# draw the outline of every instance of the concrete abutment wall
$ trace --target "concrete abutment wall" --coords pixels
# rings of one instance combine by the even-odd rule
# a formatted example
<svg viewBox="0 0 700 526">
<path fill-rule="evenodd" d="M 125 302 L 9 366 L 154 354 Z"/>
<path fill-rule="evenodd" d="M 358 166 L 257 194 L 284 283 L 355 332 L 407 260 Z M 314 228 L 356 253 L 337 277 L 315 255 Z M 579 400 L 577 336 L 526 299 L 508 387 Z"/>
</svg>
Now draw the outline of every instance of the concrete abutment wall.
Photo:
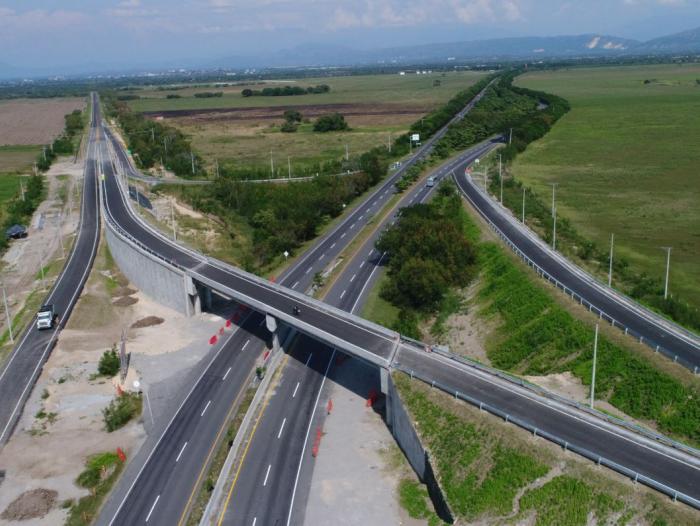
<svg viewBox="0 0 700 526">
<path fill-rule="evenodd" d="M 391 373 L 385 369 L 381 369 L 382 389 L 386 397 L 386 421 L 396 441 L 421 481 L 426 485 L 428 492 L 437 514 L 444 521 L 451 524 L 454 522 L 454 517 L 436 477 L 428 452 L 423 446 L 400 396 L 391 377 Z"/>
<path fill-rule="evenodd" d="M 200 285 L 194 283 L 191 277 L 187 275 L 182 271 L 151 255 L 142 251 L 118 235 L 107 225 L 105 229 L 105 237 L 112 256 L 123 274 L 139 289 L 159 303 L 174 309 L 188 316 L 197 314 L 201 312 L 202 296 L 207 296 Z"/>
</svg>

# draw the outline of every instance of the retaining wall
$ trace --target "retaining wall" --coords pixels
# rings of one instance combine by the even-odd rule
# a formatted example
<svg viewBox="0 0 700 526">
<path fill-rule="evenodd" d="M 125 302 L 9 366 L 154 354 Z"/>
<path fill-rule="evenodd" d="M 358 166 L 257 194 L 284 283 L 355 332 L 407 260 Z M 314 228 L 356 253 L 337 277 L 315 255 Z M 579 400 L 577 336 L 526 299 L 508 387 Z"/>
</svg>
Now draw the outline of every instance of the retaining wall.
<svg viewBox="0 0 700 526">
<path fill-rule="evenodd" d="M 191 315 L 198 310 L 199 300 L 196 290 L 190 277 L 166 263 L 139 250 L 113 232 L 109 225 L 105 227 L 105 236 L 112 256 L 123 274 L 139 289 L 159 303 L 174 309 L 186 315 Z M 190 292 L 195 299 L 191 299 Z"/>
<path fill-rule="evenodd" d="M 451 525 L 454 521 L 454 517 L 450 509 L 443 492 L 436 478 L 429 454 L 423 447 L 412 421 L 397 391 L 390 373 L 388 373 L 386 399 L 386 413 L 387 423 L 395 439 L 420 479 L 427 487 L 428 493 L 433 503 L 436 512 L 441 519 Z"/>
</svg>

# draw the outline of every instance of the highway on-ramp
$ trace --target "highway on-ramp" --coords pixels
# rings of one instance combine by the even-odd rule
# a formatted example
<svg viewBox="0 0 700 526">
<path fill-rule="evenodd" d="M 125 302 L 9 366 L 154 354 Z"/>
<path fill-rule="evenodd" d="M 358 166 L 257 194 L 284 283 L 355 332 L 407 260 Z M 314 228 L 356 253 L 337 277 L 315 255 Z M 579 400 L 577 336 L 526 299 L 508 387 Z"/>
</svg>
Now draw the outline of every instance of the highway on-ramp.
<svg viewBox="0 0 700 526">
<path fill-rule="evenodd" d="M 53 329 L 39 331 L 32 320 L 20 338 L 0 373 L 0 445 L 4 444 L 9 438 L 22 412 L 23 407 L 56 341 L 61 330 L 65 325 L 89 274 L 97 250 L 100 228 L 97 177 L 96 144 L 103 140 L 96 128 L 96 115 L 93 110 L 89 132 L 89 143 L 84 171 L 82 201 L 78 233 L 72 250 L 65 265 L 45 299 L 44 304 L 53 304 L 59 318 Z"/>
</svg>

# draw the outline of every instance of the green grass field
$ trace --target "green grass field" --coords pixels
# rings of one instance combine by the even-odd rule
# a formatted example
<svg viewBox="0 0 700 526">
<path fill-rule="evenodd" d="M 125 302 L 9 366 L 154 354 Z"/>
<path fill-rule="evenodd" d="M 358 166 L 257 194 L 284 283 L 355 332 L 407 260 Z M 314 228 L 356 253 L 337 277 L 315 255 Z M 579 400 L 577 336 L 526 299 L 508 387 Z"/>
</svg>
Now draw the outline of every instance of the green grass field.
<svg viewBox="0 0 700 526">
<path fill-rule="evenodd" d="M 10 146 L 0 146 L 0 174 L 7 172 L 16 172 L 30 169 L 41 151 L 41 146 L 31 145 L 12 145 Z"/>
<path fill-rule="evenodd" d="M 513 172 L 545 200 L 551 199 L 551 182 L 558 183 L 557 193 L 558 209 L 563 216 L 570 218 L 576 228 L 603 247 L 608 247 L 611 232 L 615 234 L 616 253 L 628 259 L 634 269 L 662 278 L 666 256 L 661 246 L 672 246 L 670 292 L 696 306 L 700 305 L 700 162 L 700 86 L 695 81 L 700 78 L 700 64 L 575 69 L 530 73 L 517 79 L 517 85 L 558 94 L 569 100 L 573 109 L 560 120 L 546 137 L 530 146 L 516 161 Z"/>
<path fill-rule="evenodd" d="M 153 89 L 138 90 L 119 93 L 139 95 L 141 99 L 128 102 L 135 111 L 153 111 L 222 108 L 249 108 L 273 106 L 332 104 L 345 103 L 374 103 L 409 104 L 435 106 L 447 100 L 453 95 L 483 76 L 482 72 L 460 72 L 434 73 L 427 75 L 419 75 L 408 73 L 404 76 L 394 74 L 312 78 L 284 81 L 268 82 L 264 86 L 273 86 L 296 85 L 305 87 L 320 84 L 328 84 L 331 88 L 330 93 L 293 96 L 265 97 L 260 96 L 244 98 L 240 93 L 245 87 L 260 88 L 253 86 L 243 86 L 190 88 L 173 91 L 160 91 Z M 195 98 L 192 94 L 206 91 L 224 91 L 224 96 L 213 98 Z M 182 97 L 175 99 L 167 99 L 167 94 L 176 94 Z M 440 87 L 433 87 L 433 80 L 440 80 Z"/>
</svg>

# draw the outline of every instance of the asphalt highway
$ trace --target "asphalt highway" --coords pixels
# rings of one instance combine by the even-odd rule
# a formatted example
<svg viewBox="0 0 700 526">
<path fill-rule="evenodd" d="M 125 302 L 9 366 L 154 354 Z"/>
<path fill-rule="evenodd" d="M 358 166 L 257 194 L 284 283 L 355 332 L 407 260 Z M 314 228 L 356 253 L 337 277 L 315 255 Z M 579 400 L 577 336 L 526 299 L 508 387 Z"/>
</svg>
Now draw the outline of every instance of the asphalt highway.
<svg viewBox="0 0 700 526">
<path fill-rule="evenodd" d="M 700 368 L 700 348 L 697 336 L 688 336 L 684 331 L 670 330 L 665 323 L 656 321 L 653 316 L 643 315 L 636 303 L 622 301 L 603 286 L 586 279 L 566 265 L 542 244 L 535 241 L 524 231 L 523 227 L 498 205 L 482 193 L 465 173 L 468 164 L 464 163 L 455 170 L 455 179 L 462 193 L 478 213 L 497 226 L 513 244 L 531 260 L 574 293 L 583 298 L 615 320 L 617 324 L 630 329 L 643 337 L 645 341 L 659 345 L 694 367 Z"/>
<path fill-rule="evenodd" d="M 316 430 L 321 423 L 325 403 L 321 391 L 324 379 L 333 364 L 334 349 L 313 342 L 308 338 L 301 338 L 265 410 L 239 472 L 230 488 L 223 521 L 226 526 L 260 524 L 268 525 L 299 524 L 303 521 L 306 493 L 313 470 L 312 448 Z M 435 170 L 432 175 L 437 179 L 434 187 L 418 184 L 405 193 L 395 207 L 381 222 L 373 233 L 363 242 L 332 286 L 324 301 L 352 314 L 358 311 L 384 257 L 374 247 L 374 243 L 384 229 L 395 221 L 401 208 L 427 200 L 442 179 L 450 177 L 454 167 L 464 162 L 472 162 L 498 145 L 500 141 L 494 140 L 476 146 Z M 303 362 L 308 359 L 313 360 L 308 366 Z"/>
<path fill-rule="evenodd" d="M 255 361 L 262 351 L 267 332 L 262 326 L 263 316 L 252 312 L 249 318 L 222 346 L 158 438 L 156 445 L 133 478 L 124 478 L 101 512 L 99 523 L 128 525 L 144 523 L 170 525 L 182 523 L 190 511 L 193 495 L 200 483 L 217 436 L 221 433 L 245 386 Z M 277 279 L 279 283 L 299 292 L 309 290 L 315 273 L 322 270 L 337 257 L 354 237 L 382 208 L 394 193 L 394 184 L 413 163 L 417 157 L 428 153 L 434 143 L 432 139 L 417 150 L 416 155 L 371 192 L 344 219 L 322 236 Z M 105 202 L 111 214 L 118 218 L 119 226 L 157 253 L 185 268 L 197 268 L 200 273 L 206 265 L 202 256 L 182 249 L 163 236 L 148 229 L 131 215 L 116 179 L 106 148 L 103 157 Z M 324 346 L 308 338 L 301 337 L 290 356 L 279 391 L 288 389 L 296 375 L 297 379 L 287 397 L 306 408 L 322 383 L 332 354 L 323 351 Z M 121 145 L 111 133 L 107 131 L 117 163 L 131 175 L 138 173 Z M 286 443 L 301 446 L 295 439 L 305 421 L 303 417 L 285 428 Z M 206 270 L 213 279 L 225 279 L 226 269 L 212 266 Z M 317 355 L 306 364 L 297 357 L 306 353 Z M 289 477 L 286 484 L 274 485 L 282 493 L 289 490 Z M 301 316 L 308 319 L 309 313 L 305 308 Z M 299 459 L 293 454 L 282 458 Z M 236 499 L 234 506 L 246 501 Z M 275 472 L 272 476 L 276 479 L 280 473 Z"/>
<path fill-rule="evenodd" d="M 65 265 L 43 303 L 54 305 L 59 318 L 53 329 L 38 331 L 33 319 L 19 339 L 0 374 L 0 445 L 4 444 L 9 438 L 21 414 L 24 405 L 57 339 L 58 335 L 67 321 L 87 278 L 95 256 L 99 239 L 100 222 L 98 213 L 99 205 L 96 175 L 97 166 L 95 154 L 95 145 L 103 140 L 96 128 L 97 116 L 93 111 L 89 132 L 89 144 L 85 165 L 80 222 L 76 241 Z"/>
</svg>

